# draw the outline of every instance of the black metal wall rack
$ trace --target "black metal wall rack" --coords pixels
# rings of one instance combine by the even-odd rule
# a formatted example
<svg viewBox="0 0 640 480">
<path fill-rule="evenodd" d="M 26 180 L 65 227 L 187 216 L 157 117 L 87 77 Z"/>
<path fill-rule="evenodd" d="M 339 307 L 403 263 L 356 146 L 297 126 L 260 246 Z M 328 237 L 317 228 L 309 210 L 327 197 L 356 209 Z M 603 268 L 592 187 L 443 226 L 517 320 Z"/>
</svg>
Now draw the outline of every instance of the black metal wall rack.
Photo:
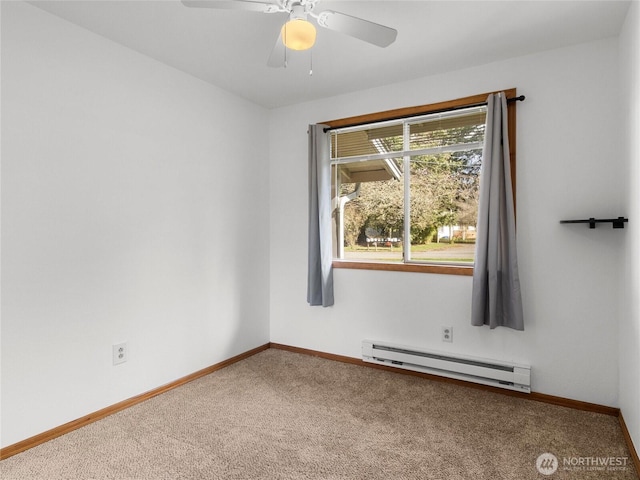
<svg viewBox="0 0 640 480">
<path fill-rule="evenodd" d="M 620 217 L 613 219 L 597 219 L 592 217 L 588 219 L 572 220 L 561 220 L 560 222 L 561 224 L 580 223 L 589 223 L 589 228 L 594 229 L 597 223 L 612 223 L 612 228 L 624 228 L 624 224 L 628 222 L 628 218 Z"/>
</svg>

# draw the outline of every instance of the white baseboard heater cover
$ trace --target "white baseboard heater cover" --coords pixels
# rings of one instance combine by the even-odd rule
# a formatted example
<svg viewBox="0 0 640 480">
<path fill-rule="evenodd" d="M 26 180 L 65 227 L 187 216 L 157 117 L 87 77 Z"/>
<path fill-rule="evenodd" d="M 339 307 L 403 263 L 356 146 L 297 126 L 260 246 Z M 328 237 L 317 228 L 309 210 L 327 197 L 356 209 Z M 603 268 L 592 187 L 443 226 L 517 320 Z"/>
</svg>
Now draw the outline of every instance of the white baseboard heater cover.
<svg viewBox="0 0 640 480">
<path fill-rule="evenodd" d="M 366 340 L 362 341 L 362 356 L 364 361 L 389 366 L 462 380 L 523 392 L 530 393 L 530 366 L 505 363 L 487 359 L 449 354 L 444 352 L 426 351 L 411 347 L 391 344 L 390 343 Z"/>
</svg>

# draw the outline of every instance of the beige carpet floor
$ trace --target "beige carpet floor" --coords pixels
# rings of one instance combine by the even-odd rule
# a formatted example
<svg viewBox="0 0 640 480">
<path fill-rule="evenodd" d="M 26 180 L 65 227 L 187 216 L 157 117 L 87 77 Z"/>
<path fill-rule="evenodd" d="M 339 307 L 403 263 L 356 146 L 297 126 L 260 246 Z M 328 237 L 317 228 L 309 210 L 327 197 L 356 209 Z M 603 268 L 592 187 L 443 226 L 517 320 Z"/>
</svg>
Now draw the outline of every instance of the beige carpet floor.
<svg viewBox="0 0 640 480">
<path fill-rule="evenodd" d="M 231 366 L 25 452 L 0 462 L 1 480 L 114 479 L 158 480 L 197 479 L 422 479 L 524 480 L 531 479 L 637 479 L 618 421 L 614 417 L 524 400 L 471 388 L 372 369 L 274 349 L 269 349 Z M 555 455 L 560 465 L 553 475 L 542 475 L 536 468 L 536 459 L 545 452 Z M 627 463 L 614 470 L 593 466 L 593 458 L 606 458 Z"/>
</svg>

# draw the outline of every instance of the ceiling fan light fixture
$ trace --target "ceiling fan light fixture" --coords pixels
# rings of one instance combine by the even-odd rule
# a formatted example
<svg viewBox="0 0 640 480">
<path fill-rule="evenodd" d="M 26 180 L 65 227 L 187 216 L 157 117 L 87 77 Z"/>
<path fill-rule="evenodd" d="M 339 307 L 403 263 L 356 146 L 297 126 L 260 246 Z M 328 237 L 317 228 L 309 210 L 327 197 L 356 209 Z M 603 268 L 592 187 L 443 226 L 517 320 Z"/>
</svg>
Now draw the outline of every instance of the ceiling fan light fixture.
<svg viewBox="0 0 640 480">
<path fill-rule="evenodd" d="M 312 23 L 302 18 L 294 18 L 283 25 L 281 32 L 284 45 L 288 48 L 294 50 L 305 50 L 309 49 L 314 45 L 316 38 L 316 29 Z"/>
</svg>

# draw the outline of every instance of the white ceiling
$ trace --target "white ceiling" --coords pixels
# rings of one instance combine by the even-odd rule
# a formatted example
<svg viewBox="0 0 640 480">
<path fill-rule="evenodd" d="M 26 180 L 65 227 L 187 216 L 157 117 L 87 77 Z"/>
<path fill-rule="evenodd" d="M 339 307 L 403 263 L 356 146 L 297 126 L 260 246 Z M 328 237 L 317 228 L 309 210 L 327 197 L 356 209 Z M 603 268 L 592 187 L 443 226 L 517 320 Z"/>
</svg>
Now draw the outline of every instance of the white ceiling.
<svg viewBox="0 0 640 480">
<path fill-rule="evenodd" d="M 399 33 L 395 43 L 383 49 L 333 31 L 319 29 L 316 44 L 312 49 L 313 75 L 309 76 L 310 52 L 297 52 L 290 57 L 287 68 L 275 69 L 265 66 L 286 15 L 243 11 L 187 8 L 178 0 L 104 1 L 100 0 L 64 1 L 48 0 L 29 3 L 123 45 L 268 108 L 283 106 L 486 63 L 544 50 L 615 36 L 620 32 L 630 1 L 603 0 L 571 1 L 483 1 L 390 1 L 324 0 L 316 7 L 316 11 L 331 9 L 396 28 Z"/>
</svg>

